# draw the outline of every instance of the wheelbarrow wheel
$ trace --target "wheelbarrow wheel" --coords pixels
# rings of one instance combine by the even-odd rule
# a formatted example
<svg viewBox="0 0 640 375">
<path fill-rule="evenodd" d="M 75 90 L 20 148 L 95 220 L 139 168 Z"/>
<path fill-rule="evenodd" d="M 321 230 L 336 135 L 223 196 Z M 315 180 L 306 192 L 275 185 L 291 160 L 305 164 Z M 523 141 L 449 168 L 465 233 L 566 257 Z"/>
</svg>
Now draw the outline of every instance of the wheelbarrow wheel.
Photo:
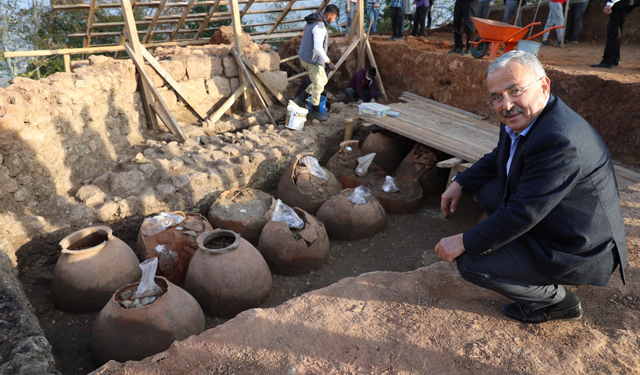
<svg viewBox="0 0 640 375">
<path fill-rule="evenodd" d="M 477 46 L 472 44 L 470 46 L 470 52 L 473 57 L 479 59 L 483 58 L 487 53 L 489 49 L 489 44 L 486 42 L 480 42 Z M 480 40 L 479 36 L 474 42 L 475 41 Z"/>
</svg>

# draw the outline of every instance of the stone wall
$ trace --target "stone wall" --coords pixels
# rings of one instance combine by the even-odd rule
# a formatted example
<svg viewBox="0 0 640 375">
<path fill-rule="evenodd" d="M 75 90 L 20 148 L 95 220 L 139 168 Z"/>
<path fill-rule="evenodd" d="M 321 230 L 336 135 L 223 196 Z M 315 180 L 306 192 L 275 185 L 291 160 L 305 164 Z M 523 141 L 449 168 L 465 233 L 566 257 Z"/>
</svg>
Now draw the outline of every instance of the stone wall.
<svg viewBox="0 0 640 375">
<path fill-rule="evenodd" d="M 0 227 L 0 234 L 16 247 L 33 236 L 67 226 L 80 227 L 102 220 L 111 220 L 131 214 L 147 214 L 162 207 L 169 209 L 171 205 L 145 204 L 148 199 L 125 200 L 137 195 L 150 185 L 149 181 L 162 182 L 164 177 L 153 171 L 160 170 L 174 177 L 178 189 L 186 184 L 203 184 L 203 176 L 187 181 L 185 175 L 178 177 L 185 169 L 176 166 L 191 163 L 177 161 L 178 147 L 162 124 L 160 132 L 147 129 L 145 117 L 137 89 L 135 69 L 131 60 L 116 60 L 103 56 L 91 56 L 88 61 L 74 62 L 72 73 L 59 73 L 38 81 L 17 77 L 13 84 L 0 92 Z M 209 113 L 238 86 L 238 69 L 227 45 L 208 45 L 196 47 L 158 49 L 154 52 L 161 64 L 179 84 L 191 101 Z M 176 119 L 189 138 L 203 136 L 204 144 L 218 145 L 222 142 L 214 134 L 224 131 L 262 124 L 266 125 L 266 117 L 258 112 L 243 119 L 236 116 L 224 121 L 202 123 L 155 71 L 148 65 L 147 71 Z M 279 71 L 279 56 L 267 46 L 252 44 L 245 47 L 249 58 L 277 90 L 284 92 L 287 84 L 286 72 Z M 152 163 L 133 172 L 127 165 L 139 153 L 150 148 L 173 154 L 165 162 Z M 102 213 L 95 207 L 101 195 L 94 190 L 81 189 L 83 185 L 95 180 L 106 196 L 120 196 L 126 203 L 110 201 Z M 199 192 L 187 198 L 178 198 L 179 203 L 175 208 L 183 208 L 203 197 Z M 219 177 L 213 185 L 222 187 L 226 181 Z M 112 179 L 111 174 L 123 171 L 128 174 Z M 136 181 L 142 190 L 131 190 Z M 172 189 L 163 189 L 163 195 L 172 194 Z M 201 163 L 203 171 L 209 167 Z M 194 143 L 202 144 L 199 137 Z M 265 160 L 254 156 L 257 161 Z"/>
</svg>

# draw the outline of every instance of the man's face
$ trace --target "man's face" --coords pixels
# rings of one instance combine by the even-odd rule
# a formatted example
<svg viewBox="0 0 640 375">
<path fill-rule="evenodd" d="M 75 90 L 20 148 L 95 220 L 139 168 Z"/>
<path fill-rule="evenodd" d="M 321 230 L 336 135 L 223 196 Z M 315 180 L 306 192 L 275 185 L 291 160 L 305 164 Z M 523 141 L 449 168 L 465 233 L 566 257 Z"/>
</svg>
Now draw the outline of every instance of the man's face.
<svg viewBox="0 0 640 375">
<path fill-rule="evenodd" d="M 336 20 L 337 16 L 337 14 L 328 14 L 325 18 L 327 22 L 327 23 L 331 24 L 332 23 Z"/>
<path fill-rule="evenodd" d="M 488 77 L 487 82 L 490 96 L 499 95 L 503 98 L 502 102 L 499 106 L 495 107 L 496 112 L 502 123 L 506 125 L 515 132 L 519 133 L 526 129 L 545 107 L 550 91 L 550 80 L 546 77 L 537 77 L 534 71 L 524 65 L 517 62 L 511 61 L 502 68 L 491 73 Z M 522 95 L 515 97 L 509 97 L 508 92 L 517 87 L 518 88 L 526 88 Z"/>
</svg>

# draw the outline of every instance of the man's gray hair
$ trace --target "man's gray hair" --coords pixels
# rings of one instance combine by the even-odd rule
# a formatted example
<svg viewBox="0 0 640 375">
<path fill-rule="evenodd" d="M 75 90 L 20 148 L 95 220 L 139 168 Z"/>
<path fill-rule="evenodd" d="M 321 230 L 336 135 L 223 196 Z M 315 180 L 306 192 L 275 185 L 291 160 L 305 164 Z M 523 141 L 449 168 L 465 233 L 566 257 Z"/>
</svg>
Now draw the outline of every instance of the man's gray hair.
<svg viewBox="0 0 640 375">
<path fill-rule="evenodd" d="M 524 65 L 532 70 L 538 77 L 542 77 L 547 76 L 542 65 L 538 59 L 536 55 L 523 51 L 514 50 L 504 54 L 495 60 L 489 67 L 487 76 L 488 76 L 495 71 L 504 67 L 510 62 L 514 61 Z"/>
</svg>

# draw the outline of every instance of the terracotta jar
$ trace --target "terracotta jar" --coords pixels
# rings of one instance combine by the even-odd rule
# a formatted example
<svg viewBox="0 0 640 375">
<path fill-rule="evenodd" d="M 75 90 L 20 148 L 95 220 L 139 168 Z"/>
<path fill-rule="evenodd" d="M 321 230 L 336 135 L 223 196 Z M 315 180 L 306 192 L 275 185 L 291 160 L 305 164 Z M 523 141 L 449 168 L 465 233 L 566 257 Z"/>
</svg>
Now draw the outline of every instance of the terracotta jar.
<svg viewBox="0 0 640 375">
<path fill-rule="evenodd" d="M 139 283 L 130 284 L 122 287 L 115 292 L 96 318 L 91 335 L 91 350 L 94 361 L 99 366 L 110 360 L 114 360 L 122 363 L 131 360 L 140 360 L 168 349 L 175 340 L 183 340 L 193 335 L 199 334 L 205 330 L 205 316 L 197 301 L 188 293 L 162 277 L 156 277 L 155 282 L 165 292 L 149 305 L 133 308 L 125 308 L 122 304 L 124 294 L 135 292 Z"/>
<path fill-rule="evenodd" d="M 330 171 L 324 169 L 328 175 L 328 179 L 321 178 L 313 175 L 308 168 L 300 163 L 300 159 L 305 156 L 312 156 L 312 153 L 302 153 L 297 155 L 296 160 L 285 172 L 279 182 L 277 187 L 276 196 L 284 203 L 291 207 L 298 207 L 313 215 L 317 212 L 318 208 L 330 197 L 340 193 L 342 187 L 340 183 Z"/>
<path fill-rule="evenodd" d="M 199 214 L 193 213 L 173 212 L 173 214 L 183 217 L 183 221 L 160 232 L 149 236 L 145 235 L 145 230 L 150 224 L 149 220 L 143 221 L 137 237 L 137 251 L 143 259 L 158 258 L 158 264 L 157 275 L 166 277 L 171 282 L 181 287 L 184 286 L 184 282 L 189 264 L 194 253 L 198 250 L 197 237 L 204 232 L 213 230 L 206 218 Z"/>
<path fill-rule="evenodd" d="M 376 154 L 373 162 L 381 167 L 389 175 L 393 174 L 396 169 L 400 164 L 404 157 L 401 148 L 395 140 L 381 133 L 370 133 L 365 140 L 361 148 L 363 155 L 375 152 Z"/>
<path fill-rule="evenodd" d="M 214 228 L 218 228 L 230 230 L 240 234 L 242 237 L 254 245 L 257 245 L 260 235 L 264 226 L 270 220 L 277 201 L 269 194 L 256 189 L 248 188 L 240 190 L 228 190 L 222 193 L 218 199 L 211 206 L 208 215 L 209 221 Z"/>
<path fill-rule="evenodd" d="M 269 221 L 265 226 L 260 237 L 258 248 L 273 271 L 278 274 L 290 276 L 301 275 L 321 268 L 328 261 L 330 246 L 329 239 L 324 225 L 311 215 L 298 208 L 293 208 L 306 225 L 301 229 L 289 228 L 286 223 L 279 221 Z"/>
<path fill-rule="evenodd" d="M 325 166 L 326 169 L 333 173 L 340 182 L 343 189 L 352 188 L 362 185 L 368 186 L 373 181 L 379 178 L 384 178 L 387 174 L 381 167 L 374 163 L 369 166 L 367 176 L 361 177 L 355 173 L 359 163 L 358 158 L 364 155 L 359 148 L 357 140 L 351 140 L 340 143 L 340 150 L 331 157 Z"/>
<path fill-rule="evenodd" d="M 113 236 L 112 229 L 105 226 L 94 226 L 77 231 L 70 234 L 60 241 L 62 252 L 55 267 L 53 277 L 53 293 L 55 305 L 61 310 L 77 313 L 97 311 L 103 308 L 115 291 L 123 285 L 134 282 L 140 279 L 141 275 L 138 258 L 132 249 L 123 241 Z"/>
<path fill-rule="evenodd" d="M 194 256 L 188 268 L 185 284 L 185 289 L 193 295 L 207 314 L 224 318 L 230 318 L 242 311 L 257 307 L 266 300 L 271 290 L 272 284 L 271 274 L 268 265 L 258 250 L 237 233 L 227 230 L 217 229 L 210 232 L 205 232 L 197 238 L 199 249 Z"/>
<path fill-rule="evenodd" d="M 370 184 L 371 194 L 377 198 L 377 199 L 388 214 L 403 214 L 417 211 L 421 206 L 423 198 L 423 190 L 417 179 L 408 181 L 397 178 L 394 182 L 399 191 L 393 192 L 385 192 L 383 189 L 384 179 L 379 179 Z"/>
<path fill-rule="evenodd" d="M 345 189 L 339 195 L 332 197 L 320 207 L 316 216 L 325 226 L 330 239 L 349 240 L 354 240 L 372 236 L 380 231 L 384 228 L 386 221 L 386 212 L 377 199 L 371 195 L 365 197 L 366 204 L 355 204 L 348 200 L 353 193 L 353 189 Z"/>
</svg>

